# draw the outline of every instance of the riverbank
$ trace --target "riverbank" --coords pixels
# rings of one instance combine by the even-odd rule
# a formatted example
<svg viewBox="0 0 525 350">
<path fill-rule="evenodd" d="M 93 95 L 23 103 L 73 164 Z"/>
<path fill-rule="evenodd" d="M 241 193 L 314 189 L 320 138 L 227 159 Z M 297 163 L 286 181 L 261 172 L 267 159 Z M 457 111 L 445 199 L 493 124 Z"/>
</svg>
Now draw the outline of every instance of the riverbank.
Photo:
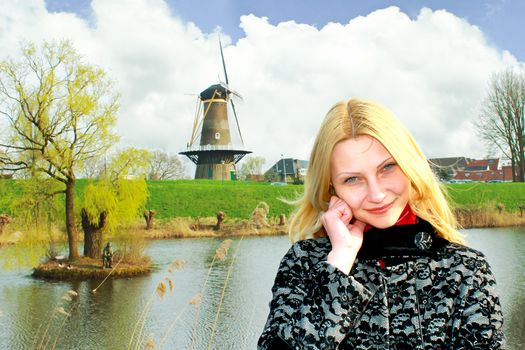
<svg viewBox="0 0 525 350">
<path fill-rule="evenodd" d="M 188 238 L 203 238 L 212 237 L 223 238 L 243 236 L 260 236 L 283 235 L 288 234 L 288 223 L 280 224 L 280 217 L 265 219 L 258 223 L 248 220 L 231 219 L 227 220 L 217 229 L 217 219 L 212 217 L 200 218 L 185 217 L 187 218 L 176 218 L 169 220 L 154 220 L 151 229 L 147 229 L 143 220 L 137 220 L 127 231 L 138 237 L 150 240 Z M 492 208 L 473 208 L 466 207 L 454 209 L 460 229 L 500 227 L 525 226 L 525 216 L 519 213 L 502 211 Z M 0 236 L 0 247 L 14 245 L 24 236 L 21 232 L 11 229 Z M 64 232 L 54 234 L 52 240 L 56 243 L 66 243 L 66 236 Z M 79 240 L 83 235 L 79 233 Z M 112 236 L 106 239 L 113 239 Z"/>
<path fill-rule="evenodd" d="M 466 207 L 462 208 L 458 208 L 454 211 L 460 228 L 468 229 L 475 228 L 509 227 L 518 226 L 525 226 L 525 216 L 520 213 L 514 213 L 502 211 L 501 212 L 496 208 L 473 208 Z"/>
<path fill-rule="evenodd" d="M 225 212 L 228 218 L 248 219 L 251 213 L 258 203 L 264 202 L 269 205 L 268 217 L 277 217 L 281 214 L 288 216 L 293 212 L 294 206 L 285 202 L 299 198 L 304 192 L 304 185 L 273 186 L 269 183 L 232 181 L 224 182 L 205 180 L 163 180 L 161 181 L 147 181 L 148 189 L 150 194 L 146 208 L 156 212 L 155 219 L 168 220 L 180 217 L 200 218 L 205 217 L 214 217 L 219 210 Z M 451 203 L 454 207 L 463 208 L 467 207 L 471 208 L 503 206 L 506 212 L 519 213 L 519 206 L 525 206 L 525 183 L 474 183 L 444 184 L 444 188 L 448 191 Z M 0 180 L 0 214 L 6 214 L 16 218 L 16 214 L 9 205 L 19 198 L 23 189 L 23 180 Z M 81 201 L 83 192 L 88 181 L 83 179 L 78 179 L 75 189 L 75 198 Z"/>
<path fill-rule="evenodd" d="M 239 220 L 237 219 L 227 220 L 217 227 L 217 218 L 208 217 L 195 219 L 191 218 L 176 218 L 171 220 L 155 222 L 152 228 L 147 230 L 143 224 L 137 222 L 133 230 L 142 232 L 144 238 L 149 239 L 199 238 L 212 237 L 262 236 L 279 235 L 284 235 L 288 233 L 288 226 L 285 222 L 279 225 L 279 218 L 273 218 L 267 219 L 263 217 L 256 220 Z"/>
<path fill-rule="evenodd" d="M 217 226 L 217 218 L 177 218 L 173 220 L 154 222 L 150 229 L 146 229 L 144 223 L 138 221 L 128 229 L 127 234 L 139 239 L 152 240 L 190 238 L 203 238 L 207 237 L 224 238 L 240 236 L 258 236 L 287 235 L 288 225 L 279 218 L 259 218 L 259 220 L 230 220 Z M 102 280 L 108 278 L 127 278 L 149 274 L 153 270 L 149 258 L 142 258 L 123 261 L 118 257 L 114 261 L 113 268 L 103 270 L 101 260 L 96 260 L 83 257 L 75 261 L 67 261 L 51 260 L 40 264 L 34 269 L 33 276 L 39 278 L 58 280 Z M 465 228 L 525 226 L 525 218 L 519 214 L 500 211 L 490 208 L 461 208 L 455 210 L 460 227 Z M 21 237 L 20 232 L 8 236 L 4 244 L 17 244 L 13 237 Z M 54 239 L 55 243 L 60 242 L 66 244 L 65 233 Z M 105 240 L 113 240 L 115 244 L 119 244 L 115 237 L 106 237 Z"/>
</svg>

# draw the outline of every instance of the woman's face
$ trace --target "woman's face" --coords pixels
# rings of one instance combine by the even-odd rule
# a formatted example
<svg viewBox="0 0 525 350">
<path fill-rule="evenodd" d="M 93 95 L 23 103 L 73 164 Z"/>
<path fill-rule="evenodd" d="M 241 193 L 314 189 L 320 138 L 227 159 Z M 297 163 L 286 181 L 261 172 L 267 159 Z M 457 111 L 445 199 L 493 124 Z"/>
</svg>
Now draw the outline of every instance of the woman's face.
<svg viewBox="0 0 525 350">
<path fill-rule="evenodd" d="M 355 138 L 342 141 L 335 146 L 331 156 L 331 180 L 337 196 L 345 201 L 351 209 L 353 217 L 374 227 L 381 228 L 389 227 L 395 224 L 408 202 L 410 181 L 383 145 L 374 138 L 366 135 L 362 135 Z"/>
</svg>

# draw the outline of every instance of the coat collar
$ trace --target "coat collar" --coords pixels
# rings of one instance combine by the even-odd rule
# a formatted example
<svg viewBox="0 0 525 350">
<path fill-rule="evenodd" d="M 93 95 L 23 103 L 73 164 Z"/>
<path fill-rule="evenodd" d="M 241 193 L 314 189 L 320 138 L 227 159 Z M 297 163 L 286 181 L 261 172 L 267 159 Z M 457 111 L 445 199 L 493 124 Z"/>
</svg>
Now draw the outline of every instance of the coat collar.
<svg viewBox="0 0 525 350">
<path fill-rule="evenodd" d="M 419 218 L 415 224 L 405 225 L 397 225 L 384 229 L 372 228 L 365 232 L 362 246 L 357 257 L 364 260 L 390 258 L 406 258 L 426 256 L 429 257 L 437 257 L 439 248 L 447 242 L 438 236 L 430 223 Z"/>
</svg>

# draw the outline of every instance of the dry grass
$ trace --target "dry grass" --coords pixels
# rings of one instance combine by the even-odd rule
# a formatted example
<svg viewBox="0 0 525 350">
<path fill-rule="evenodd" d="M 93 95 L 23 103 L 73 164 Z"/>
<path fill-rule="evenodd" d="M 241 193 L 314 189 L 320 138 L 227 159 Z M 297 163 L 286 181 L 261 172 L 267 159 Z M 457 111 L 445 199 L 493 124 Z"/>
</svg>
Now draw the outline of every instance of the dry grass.
<svg viewBox="0 0 525 350">
<path fill-rule="evenodd" d="M 455 212 L 459 225 L 463 228 L 473 228 L 494 227 L 525 226 L 525 215 L 522 217 L 519 213 L 511 212 L 507 212 L 503 210 L 500 211 L 501 208 L 493 207 L 487 207 L 483 208 L 457 208 Z"/>
<path fill-rule="evenodd" d="M 31 231 L 31 238 L 36 241 L 57 242 L 67 242 L 67 236 L 65 232 L 55 225 L 36 230 L 34 227 L 29 227 L 19 219 L 15 217 L 11 219 L 10 223 L 6 226 L 5 226 L 2 234 L 0 234 L 0 246 L 13 245 L 25 239 L 27 240 L 29 234 L 28 231 Z"/>
<path fill-rule="evenodd" d="M 283 235 L 287 234 L 288 229 L 287 225 L 278 225 L 279 217 L 269 219 L 266 224 L 262 224 L 259 217 L 257 221 L 251 220 L 225 220 L 220 230 L 212 230 L 216 223 L 217 219 L 209 217 L 210 218 L 176 218 L 163 223 L 156 223 L 153 229 L 149 230 L 145 230 L 145 226 L 142 222 L 139 229 L 143 230 L 145 239 L 161 239 L 184 238 L 219 237 L 252 236 Z"/>
<path fill-rule="evenodd" d="M 0 236 L 0 247 L 2 246 L 13 245 L 20 241 L 23 235 L 21 231 L 13 231 L 7 230 L 1 235 Z"/>
</svg>

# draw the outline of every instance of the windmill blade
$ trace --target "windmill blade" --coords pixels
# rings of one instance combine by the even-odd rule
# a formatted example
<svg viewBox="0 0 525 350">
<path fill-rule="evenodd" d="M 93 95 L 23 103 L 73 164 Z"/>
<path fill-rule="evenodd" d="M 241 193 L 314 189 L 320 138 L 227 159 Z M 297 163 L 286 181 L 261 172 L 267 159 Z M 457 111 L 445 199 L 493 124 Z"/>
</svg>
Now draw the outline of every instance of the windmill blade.
<svg viewBox="0 0 525 350">
<path fill-rule="evenodd" d="M 222 61 L 224 72 L 226 84 L 227 86 L 229 83 L 226 68 L 225 61 L 223 53 L 222 44 L 219 35 L 219 40 L 220 50 Z"/>
<path fill-rule="evenodd" d="M 218 83 L 224 88 L 225 88 L 227 92 L 232 94 L 236 96 L 238 98 L 242 100 L 243 98 L 241 94 L 236 91 L 232 89 L 226 84 L 222 82 Z"/>
<path fill-rule="evenodd" d="M 238 130 L 242 145 L 244 146 L 244 143 L 240 128 L 238 120 L 234 103 L 232 99 L 230 99 L 230 100 L 232 107 L 235 118 L 235 119 L 237 126 Z"/>
</svg>

